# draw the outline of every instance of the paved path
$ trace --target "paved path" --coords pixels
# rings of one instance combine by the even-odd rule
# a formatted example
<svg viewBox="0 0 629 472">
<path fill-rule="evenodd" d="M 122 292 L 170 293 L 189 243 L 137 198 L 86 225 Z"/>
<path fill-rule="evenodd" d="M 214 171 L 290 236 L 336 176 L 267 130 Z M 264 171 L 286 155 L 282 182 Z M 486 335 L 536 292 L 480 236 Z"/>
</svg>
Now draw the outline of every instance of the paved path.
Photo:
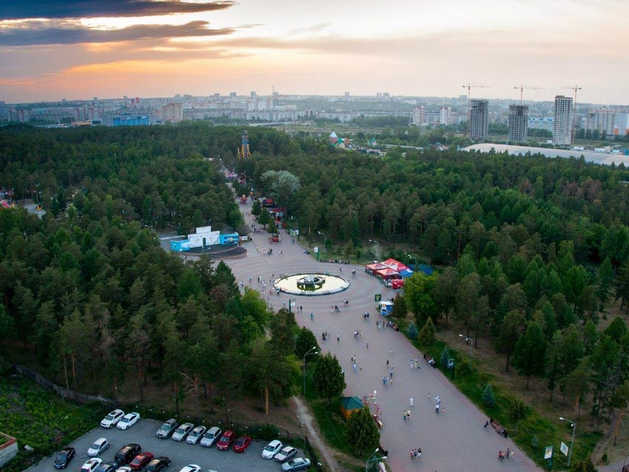
<svg viewBox="0 0 629 472">
<path fill-rule="evenodd" d="M 295 297 L 297 306 L 303 306 L 303 312 L 297 309 L 296 318 L 299 325 L 309 327 L 316 335 L 323 350 L 335 354 L 346 372 L 347 394 L 361 397 L 376 392 L 375 398 L 380 408 L 383 422 L 381 444 L 390 451 L 388 461 L 394 472 L 408 471 L 473 472 L 506 470 L 514 472 L 540 470 L 511 440 L 500 437 L 491 428 L 482 428 L 487 418 L 438 371 L 427 366 L 422 356 L 402 333 L 376 327 L 376 321 L 385 319 L 375 312 L 374 294 L 381 293 L 384 299 L 392 298 L 396 293 L 386 288 L 375 278 L 365 273 L 362 266 L 316 262 L 311 256 L 305 254 L 297 241 L 292 245 L 290 236 L 282 233 L 282 243 L 270 244 L 266 233 L 253 235 L 253 243 L 248 243 L 249 255 L 242 259 L 227 261 L 233 271 L 237 281 L 262 291 L 262 285 L 257 282 L 258 275 L 268 283 L 263 297 L 276 310 L 281 309 L 288 300 L 288 295 L 269 295 L 269 279 L 284 273 L 311 271 L 324 272 L 341 275 L 351 283 L 346 291 L 334 295 L 315 297 Z M 513 450 L 513 459 L 498 462 L 498 450 Z M 441 397 L 445 412 L 439 415 L 435 413 L 434 396 Z M 421 458 L 411 462 L 410 450 L 421 446 L 423 453 Z M 393 383 L 384 387 L 382 378 L 391 374 L 386 361 L 393 367 Z M 418 358 L 421 369 L 411 369 L 410 360 Z M 330 339 L 322 342 L 320 334 L 325 331 L 330 331 Z M 353 372 L 351 358 L 357 356 L 358 371 Z M 404 409 L 411 409 L 410 421 L 403 420 Z M 263 250 L 273 247 L 273 256 L 264 255 Z M 341 313 L 331 313 L 332 305 L 338 305 Z M 243 212 L 250 212 L 250 204 L 241 206 Z M 370 311 L 370 319 L 364 320 L 361 314 Z M 343 307 L 343 298 L 349 299 L 349 307 Z M 363 333 L 360 338 L 353 337 L 357 329 Z M 253 223 L 250 214 L 245 216 L 247 223 Z M 414 407 L 408 406 L 411 396 L 414 400 Z M 311 311 L 315 316 L 314 321 L 309 320 Z M 351 276 L 352 268 L 356 269 L 357 275 Z M 369 405 L 374 412 L 373 401 Z"/>
<path fill-rule="evenodd" d="M 299 420 L 304 424 L 307 429 L 309 439 L 314 445 L 317 450 L 319 450 L 328 466 L 329 470 L 334 471 L 341 470 L 338 463 L 319 436 L 316 429 L 313 424 L 314 419 L 307 405 L 297 396 L 294 396 L 290 399 L 296 404 L 296 413 Z"/>
</svg>

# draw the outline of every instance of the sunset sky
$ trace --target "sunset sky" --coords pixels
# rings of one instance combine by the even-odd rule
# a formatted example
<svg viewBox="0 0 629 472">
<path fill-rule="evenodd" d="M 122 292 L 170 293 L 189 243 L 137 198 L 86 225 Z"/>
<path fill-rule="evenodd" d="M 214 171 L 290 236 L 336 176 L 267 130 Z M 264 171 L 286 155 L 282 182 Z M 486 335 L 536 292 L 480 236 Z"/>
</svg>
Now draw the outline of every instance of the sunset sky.
<svg viewBox="0 0 629 472">
<path fill-rule="evenodd" d="M 520 93 L 512 88 L 521 84 L 544 89 L 525 91 L 525 99 L 550 100 L 557 94 L 573 95 L 567 86 L 581 85 L 579 101 L 629 105 L 628 0 L 240 0 L 236 1 L 66 0 L 0 0 L 0 99 L 8 103 L 43 100 L 109 98 L 128 96 L 153 97 L 180 94 L 201 95 L 256 92 L 268 96 L 273 86 L 282 94 L 339 94 L 368 95 L 386 91 L 392 95 L 457 96 L 466 92 L 461 85 L 469 82 L 490 87 L 472 90 L 472 96 L 516 99 Z"/>
</svg>

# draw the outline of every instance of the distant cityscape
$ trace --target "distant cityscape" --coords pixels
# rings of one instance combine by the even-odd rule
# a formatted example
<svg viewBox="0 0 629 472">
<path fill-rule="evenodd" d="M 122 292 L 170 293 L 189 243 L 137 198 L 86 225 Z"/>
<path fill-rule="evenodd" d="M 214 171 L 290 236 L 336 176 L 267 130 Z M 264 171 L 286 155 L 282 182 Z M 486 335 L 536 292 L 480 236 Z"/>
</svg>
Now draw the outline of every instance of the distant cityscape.
<svg viewBox="0 0 629 472">
<path fill-rule="evenodd" d="M 253 91 L 248 95 L 239 95 L 233 92 L 228 95 L 215 94 L 208 96 L 177 95 L 173 97 L 155 98 L 125 97 L 113 99 L 71 100 L 62 99 L 58 102 L 22 103 L 10 104 L 0 101 L 0 122 L 17 122 L 52 127 L 87 126 L 120 126 L 157 125 L 192 120 L 220 120 L 259 123 L 280 123 L 320 119 L 346 123 L 361 117 L 408 117 L 409 124 L 420 127 L 458 126 L 469 121 L 469 127 L 465 126 L 471 140 L 482 142 L 488 139 L 489 125 L 495 123 L 508 126 L 509 142 L 526 143 L 531 129 L 544 130 L 552 137 L 547 143 L 566 147 L 573 143 L 576 129 L 596 134 L 597 138 L 613 140 L 617 136 L 625 136 L 629 131 L 629 107 L 582 103 L 575 105 L 573 97 L 557 95 L 553 101 L 534 101 L 470 98 L 468 94 L 455 97 L 427 97 L 393 96 L 385 92 L 370 96 L 354 96 L 347 92 L 341 96 L 283 95 L 274 91 L 271 95 L 263 96 Z"/>
</svg>

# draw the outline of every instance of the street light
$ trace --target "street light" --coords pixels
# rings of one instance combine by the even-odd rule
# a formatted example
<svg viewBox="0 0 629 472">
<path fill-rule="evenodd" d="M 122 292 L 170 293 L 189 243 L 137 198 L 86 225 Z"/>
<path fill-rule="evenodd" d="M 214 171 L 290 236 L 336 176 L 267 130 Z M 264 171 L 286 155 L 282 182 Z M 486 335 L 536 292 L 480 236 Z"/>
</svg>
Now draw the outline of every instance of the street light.
<svg viewBox="0 0 629 472">
<path fill-rule="evenodd" d="M 379 262 L 380 257 L 379 256 L 379 242 L 375 240 L 371 240 L 370 238 L 369 242 L 374 244 L 376 247 L 376 258 Z"/>
<path fill-rule="evenodd" d="M 415 264 L 414 267 L 414 272 L 417 272 L 417 268 L 418 264 L 417 259 L 414 255 L 413 257 L 410 253 L 406 255 L 408 256 L 408 257 L 414 260 Z"/>
<path fill-rule="evenodd" d="M 372 460 L 373 456 L 380 451 L 380 447 L 378 447 L 371 455 L 367 460 L 365 468 L 365 472 L 369 472 L 369 464 Z M 376 458 L 376 460 L 385 459 L 387 459 L 387 451 L 383 451 L 383 455 L 379 458 Z"/>
<path fill-rule="evenodd" d="M 574 441 L 576 430 L 576 423 L 570 420 L 561 417 L 558 418 L 562 421 L 569 422 L 573 430 L 570 449 L 568 457 L 568 462 L 567 466 L 569 467 L 570 465 L 571 457 Z"/>
<path fill-rule="evenodd" d="M 309 351 L 304 354 L 303 359 L 303 369 L 304 367 L 303 376 L 303 393 L 305 397 L 306 391 L 306 357 L 309 355 L 317 355 L 318 351 L 311 352 L 316 349 L 316 346 L 313 346 Z"/>
<path fill-rule="evenodd" d="M 325 249 L 325 246 L 327 238 L 324 232 L 318 231 L 318 234 L 323 236 L 324 237 L 324 241 L 323 245 Z M 319 261 L 319 257 L 320 257 L 321 250 L 319 248 L 319 251 L 317 253 L 317 261 Z"/>
<path fill-rule="evenodd" d="M 469 352 L 469 356 L 471 359 L 472 353 L 472 349 L 473 345 L 472 340 L 473 339 L 468 336 L 465 336 L 461 334 L 459 334 L 459 337 L 464 338 L 465 338 L 465 341 L 470 345 Z"/>
</svg>

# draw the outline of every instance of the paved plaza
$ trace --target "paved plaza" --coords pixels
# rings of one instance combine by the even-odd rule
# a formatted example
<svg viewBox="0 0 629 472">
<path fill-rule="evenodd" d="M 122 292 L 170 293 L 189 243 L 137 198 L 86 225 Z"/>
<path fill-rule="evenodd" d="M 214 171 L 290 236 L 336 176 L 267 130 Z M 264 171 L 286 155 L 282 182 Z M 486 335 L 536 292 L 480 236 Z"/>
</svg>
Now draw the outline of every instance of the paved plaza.
<svg viewBox="0 0 629 472">
<path fill-rule="evenodd" d="M 285 273 L 313 271 L 341 275 L 350 282 L 349 288 L 341 293 L 324 296 L 290 296 L 296 300 L 296 319 L 300 326 L 306 326 L 314 332 L 323 350 L 336 355 L 345 371 L 347 387 L 345 394 L 362 397 L 374 394 L 382 416 L 381 444 L 389 451 L 388 461 L 394 472 L 408 471 L 473 472 L 506 470 L 511 471 L 526 471 L 541 470 L 511 440 L 501 437 L 491 428 L 484 428 L 487 417 L 450 383 L 439 370 L 428 367 L 421 354 L 401 333 L 389 328 L 378 328 L 375 322 L 386 319 L 375 312 L 374 294 L 381 293 L 384 300 L 394 297 L 396 292 L 387 288 L 374 277 L 365 273 L 363 266 L 317 262 L 312 256 L 303 253 L 303 248 L 287 234 L 282 233 L 282 242 L 270 244 L 267 233 L 257 233 L 246 246 L 249 251 L 248 257 L 227 261 L 238 282 L 262 291 L 262 284 L 257 281 L 260 276 L 266 283 L 265 299 L 276 311 L 288 305 L 289 295 L 269 293 L 271 279 Z M 498 461 L 498 451 L 509 448 L 514 453 L 510 460 Z M 419 446 L 422 450 L 421 458 L 411 461 L 409 452 Z M 441 398 L 444 413 L 436 414 L 434 400 L 437 396 Z M 417 358 L 422 369 L 411 368 L 411 361 Z M 383 386 L 383 378 L 391 375 L 393 371 L 393 381 Z M 326 331 L 330 333 L 329 340 L 321 341 L 321 333 Z M 403 419 L 403 410 L 411 410 L 409 420 Z M 241 205 L 242 212 L 250 212 L 251 205 Z M 245 217 L 248 224 L 255 224 L 248 213 Z M 367 321 L 362 317 L 365 310 L 371 314 Z M 330 311 L 335 304 L 339 307 L 340 313 Z M 356 372 L 351 360 L 356 355 Z M 272 256 L 263 254 L 272 247 Z M 358 337 L 353 336 L 356 330 L 363 334 Z M 350 303 L 344 307 L 344 298 Z M 312 311 L 315 320 L 309 319 Z M 372 401 L 369 407 L 375 412 Z M 356 268 L 356 276 L 350 273 Z"/>
</svg>

